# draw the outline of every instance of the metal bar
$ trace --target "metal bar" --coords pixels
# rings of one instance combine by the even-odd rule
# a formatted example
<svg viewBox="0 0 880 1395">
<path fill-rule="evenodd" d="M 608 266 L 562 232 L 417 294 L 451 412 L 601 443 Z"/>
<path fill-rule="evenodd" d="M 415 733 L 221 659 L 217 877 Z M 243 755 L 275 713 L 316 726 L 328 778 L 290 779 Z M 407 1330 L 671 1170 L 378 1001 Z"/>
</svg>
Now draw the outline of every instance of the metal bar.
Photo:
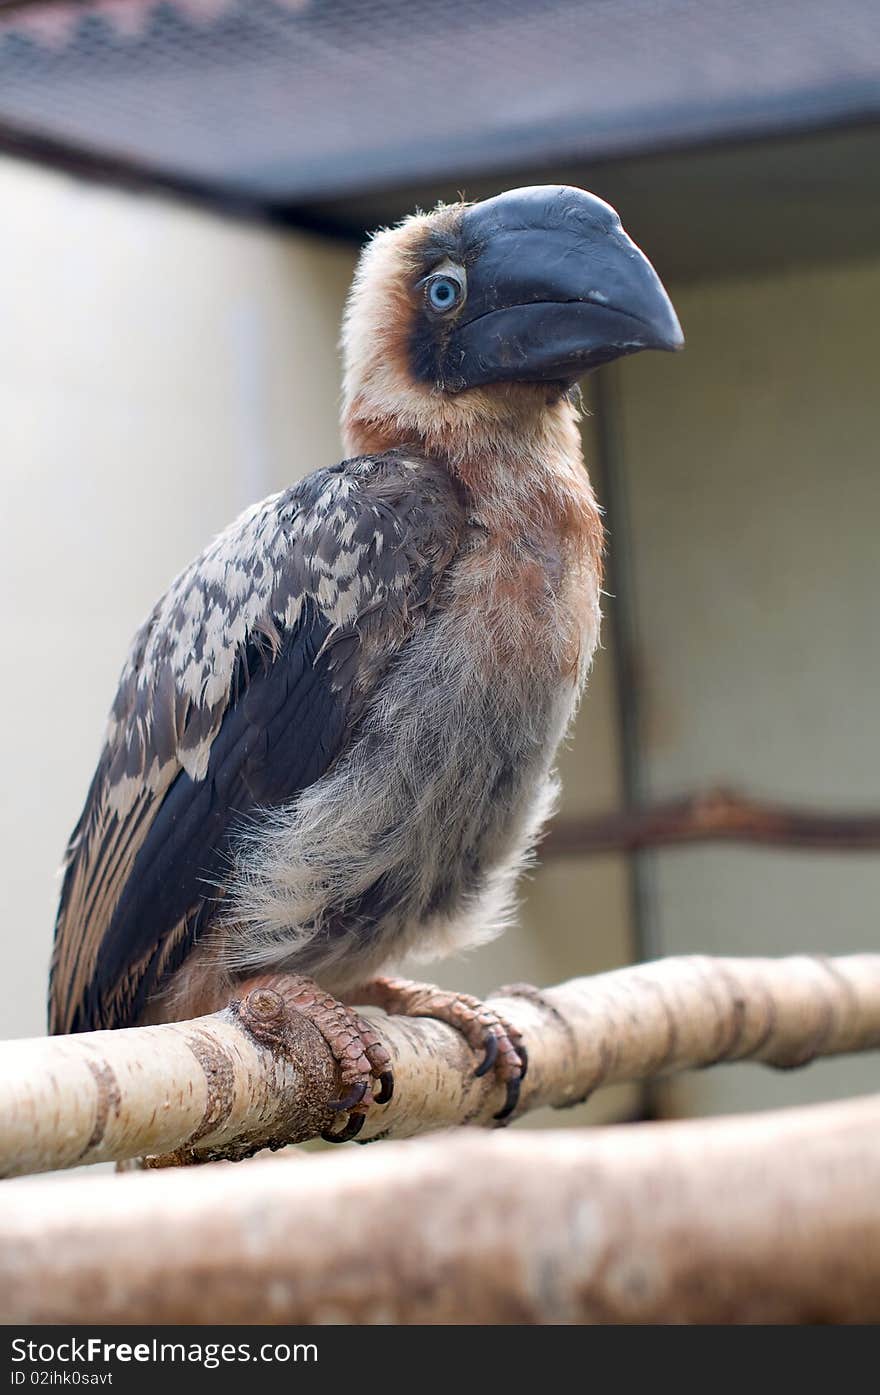
<svg viewBox="0 0 880 1395">
<path fill-rule="evenodd" d="M 636 811 L 644 802 L 646 793 L 640 751 L 641 712 L 638 673 L 638 632 L 634 567 L 629 529 L 629 511 L 619 426 L 620 405 L 617 373 L 612 367 L 597 374 L 592 385 L 596 415 L 597 479 L 600 498 L 604 508 L 608 535 L 606 566 L 606 587 L 610 602 L 606 623 L 612 635 L 616 699 L 620 736 L 621 781 L 625 812 Z M 656 959 L 663 954 L 656 922 L 656 903 L 652 867 L 645 858 L 636 856 L 629 859 L 629 888 L 635 956 L 639 960 Z M 554 847 L 566 846 L 566 825 L 555 824 L 543 846 L 545 856 L 554 856 Z"/>
</svg>

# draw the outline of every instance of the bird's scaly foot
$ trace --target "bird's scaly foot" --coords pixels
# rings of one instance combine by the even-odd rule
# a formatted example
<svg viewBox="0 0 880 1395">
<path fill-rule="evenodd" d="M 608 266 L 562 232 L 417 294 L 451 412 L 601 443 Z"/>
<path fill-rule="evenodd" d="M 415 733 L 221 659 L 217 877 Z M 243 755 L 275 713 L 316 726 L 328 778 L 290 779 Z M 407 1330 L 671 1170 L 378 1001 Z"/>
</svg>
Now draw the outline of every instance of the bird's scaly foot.
<svg viewBox="0 0 880 1395">
<path fill-rule="evenodd" d="M 482 1058 L 474 1073 L 480 1077 L 492 1070 L 507 1089 L 505 1103 L 494 1117 L 499 1123 L 505 1123 L 517 1108 L 521 1084 L 526 1074 L 528 1063 L 527 1052 L 520 1032 L 502 1017 L 486 1002 L 467 994 L 446 991 L 435 986 L 395 977 L 380 977 L 359 988 L 350 996 L 360 1004 L 377 1006 L 393 1015 L 436 1018 L 457 1029 L 465 1038 L 472 1050 Z"/>
<path fill-rule="evenodd" d="M 389 1054 L 374 1029 L 351 1008 L 320 988 L 313 980 L 298 974 L 265 975 L 244 984 L 241 992 L 252 1006 L 254 995 L 266 990 L 280 995 L 288 1007 L 308 1018 L 323 1036 L 337 1064 L 342 1088 L 338 1098 L 328 1102 L 328 1107 L 335 1112 L 348 1114 L 348 1119 L 343 1128 L 335 1132 L 326 1129 L 321 1135 L 326 1141 L 336 1143 L 350 1141 L 360 1132 L 370 1103 L 384 1104 L 391 1101 L 394 1085 Z M 378 1082 L 379 1090 L 374 1096 L 369 1093 L 372 1080 Z"/>
</svg>

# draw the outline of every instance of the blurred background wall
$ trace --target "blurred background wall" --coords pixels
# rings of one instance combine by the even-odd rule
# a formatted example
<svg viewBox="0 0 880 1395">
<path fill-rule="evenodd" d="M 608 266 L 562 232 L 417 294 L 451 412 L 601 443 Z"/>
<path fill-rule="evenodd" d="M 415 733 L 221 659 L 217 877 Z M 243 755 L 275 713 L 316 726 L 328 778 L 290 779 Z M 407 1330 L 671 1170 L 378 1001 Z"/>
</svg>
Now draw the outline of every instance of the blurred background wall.
<svg viewBox="0 0 880 1395">
<path fill-rule="evenodd" d="M 115 681 L 131 633 L 169 579 L 245 504 L 339 456 L 337 330 L 345 292 L 364 230 L 461 190 L 476 197 L 525 182 L 577 182 L 610 199 L 666 279 L 689 340 L 684 356 L 643 356 L 608 369 L 586 386 L 585 455 L 608 511 L 611 565 L 604 646 L 562 766 L 566 820 L 717 785 L 826 809 L 880 806 L 877 730 L 880 475 L 876 324 L 880 277 L 880 28 L 866 6 L 845 0 L 828 32 L 815 6 L 776 6 L 777 50 L 764 7 L 651 3 L 460 6 L 449 34 L 419 8 L 404 31 L 389 27 L 400 6 L 377 6 L 372 60 L 389 80 L 377 93 L 358 68 L 360 29 L 314 35 L 333 7 L 259 0 L 247 13 L 273 22 L 271 56 L 257 45 L 243 86 L 246 23 L 235 0 L 183 6 L 124 0 L 117 7 L 34 3 L 0 22 L 0 145 L 16 157 L 0 160 L 0 555 L 6 642 L 0 651 L 3 923 L 0 1033 L 40 1033 L 59 859 L 92 771 Z M 480 992 L 515 978 L 545 983 L 663 953 L 836 953 L 876 947 L 880 857 L 701 845 L 684 850 L 546 859 L 524 885 L 521 925 L 468 961 L 440 966 L 442 982 Z M 650 1091 L 610 1091 L 587 1105 L 587 1116 L 714 1112 L 868 1089 L 873 1063 L 867 1056 L 784 1077 L 733 1067 Z M 467 40 L 471 70 L 457 74 L 446 131 L 428 94 L 444 41 L 459 52 Z M 560 56 L 559 80 L 523 77 L 538 20 Z M 475 53 L 519 82 L 474 90 Z M 222 32 L 208 83 L 199 50 L 234 11 L 240 28 Z M 284 84 L 271 78 L 295 29 L 300 65 Z M 435 62 L 411 65 L 423 23 Z M 217 88 L 227 69 L 241 88 L 237 105 Z M 565 83 L 573 61 L 603 83 Z M 135 80 L 127 46 L 141 44 Z M 307 101 L 311 128 L 294 119 Z"/>
<path fill-rule="evenodd" d="M 877 366 L 875 312 L 880 300 L 880 257 L 678 287 L 675 297 L 689 340 L 680 375 L 657 356 L 648 364 L 634 363 L 618 376 L 615 409 L 628 508 L 630 585 L 636 608 L 641 794 L 650 801 L 688 790 L 733 785 L 761 798 L 825 810 L 877 807 L 880 779 L 877 696 L 880 691 L 880 543 L 880 413 L 874 384 Z M 647 935 L 658 952 L 737 954 L 837 953 L 877 949 L 880 858 L 870 855 L 709 846 L 650 854 Z M 784 1075 L 737 1067 L 675 1083 L 666 1090 L 666 1106 L 701 1111 L 777 1104 L 872 1088 L 877 1063 L 865 1056 Z"/>
<path fill-rule="evenodd" d="M 180 569 L 244 507 L 318 465 L 339 459 L 336 344 L 340 314 L 354 259 L 352 250 L 302 235 L 280 235 L 147 197 L 135 197 L 3 159 L 0 169 L 0 395 L 0 549 L 5 639 L 0 655 L 4 796 L 0 804 L 4 899 L 2 1034 L 19 1035 L 43 1032 L 46 971 L 57 890 L 55 869 L 83 801 L 102 742 L 105 720 L 129 641 L 156 598 Z"/>
</svg>

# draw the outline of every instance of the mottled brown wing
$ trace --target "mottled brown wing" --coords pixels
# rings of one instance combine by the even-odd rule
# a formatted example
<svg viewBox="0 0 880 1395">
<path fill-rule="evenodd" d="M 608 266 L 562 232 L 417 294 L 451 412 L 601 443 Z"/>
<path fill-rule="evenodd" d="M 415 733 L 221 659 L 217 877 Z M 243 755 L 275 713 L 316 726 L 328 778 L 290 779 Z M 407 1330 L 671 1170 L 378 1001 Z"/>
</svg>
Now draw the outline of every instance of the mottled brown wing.
<svg viewBox="0 0 880 1395">
<path fill-rule="evenodd" d="M 463 527 L 462 505 L 447 475 L 432 465 L 394 452 L 321 471 L 244 514 L 172 584 L 134 640 L 111 714 L 105 748 L 69 846 L 58 916 L 50 985 L 50 1031 L 66 1032 L 132 1025 L 185 957 L 212 913 L 236 829 L 260 809 L 287 802 L 323 774 L 344 746 L 353 720 L 393 654 L 422 623 Z"/>
</svg>

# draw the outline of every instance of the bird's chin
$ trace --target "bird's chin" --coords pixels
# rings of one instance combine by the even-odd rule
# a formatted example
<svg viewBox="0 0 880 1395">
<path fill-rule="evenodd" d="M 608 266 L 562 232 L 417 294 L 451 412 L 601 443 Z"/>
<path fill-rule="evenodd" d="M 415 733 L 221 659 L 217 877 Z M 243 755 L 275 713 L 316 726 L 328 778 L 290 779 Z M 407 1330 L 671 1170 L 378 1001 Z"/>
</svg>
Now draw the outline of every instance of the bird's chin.
<svg viewBox="0 0 880 1395">
<path fill-rule="evenodd" d="M 650 321 L 622 309 L 592 301 L 537 302 L 494 310 L 462 326 L 451 336 L 444 366 L 444 380 L 451 392 L 498 382 L 555 384 L 564 392 L 586 374 L 608 362 L 648 349 L 675 351 L 683 346 L 683 337 L 674 312 Z"/>
</svg>

